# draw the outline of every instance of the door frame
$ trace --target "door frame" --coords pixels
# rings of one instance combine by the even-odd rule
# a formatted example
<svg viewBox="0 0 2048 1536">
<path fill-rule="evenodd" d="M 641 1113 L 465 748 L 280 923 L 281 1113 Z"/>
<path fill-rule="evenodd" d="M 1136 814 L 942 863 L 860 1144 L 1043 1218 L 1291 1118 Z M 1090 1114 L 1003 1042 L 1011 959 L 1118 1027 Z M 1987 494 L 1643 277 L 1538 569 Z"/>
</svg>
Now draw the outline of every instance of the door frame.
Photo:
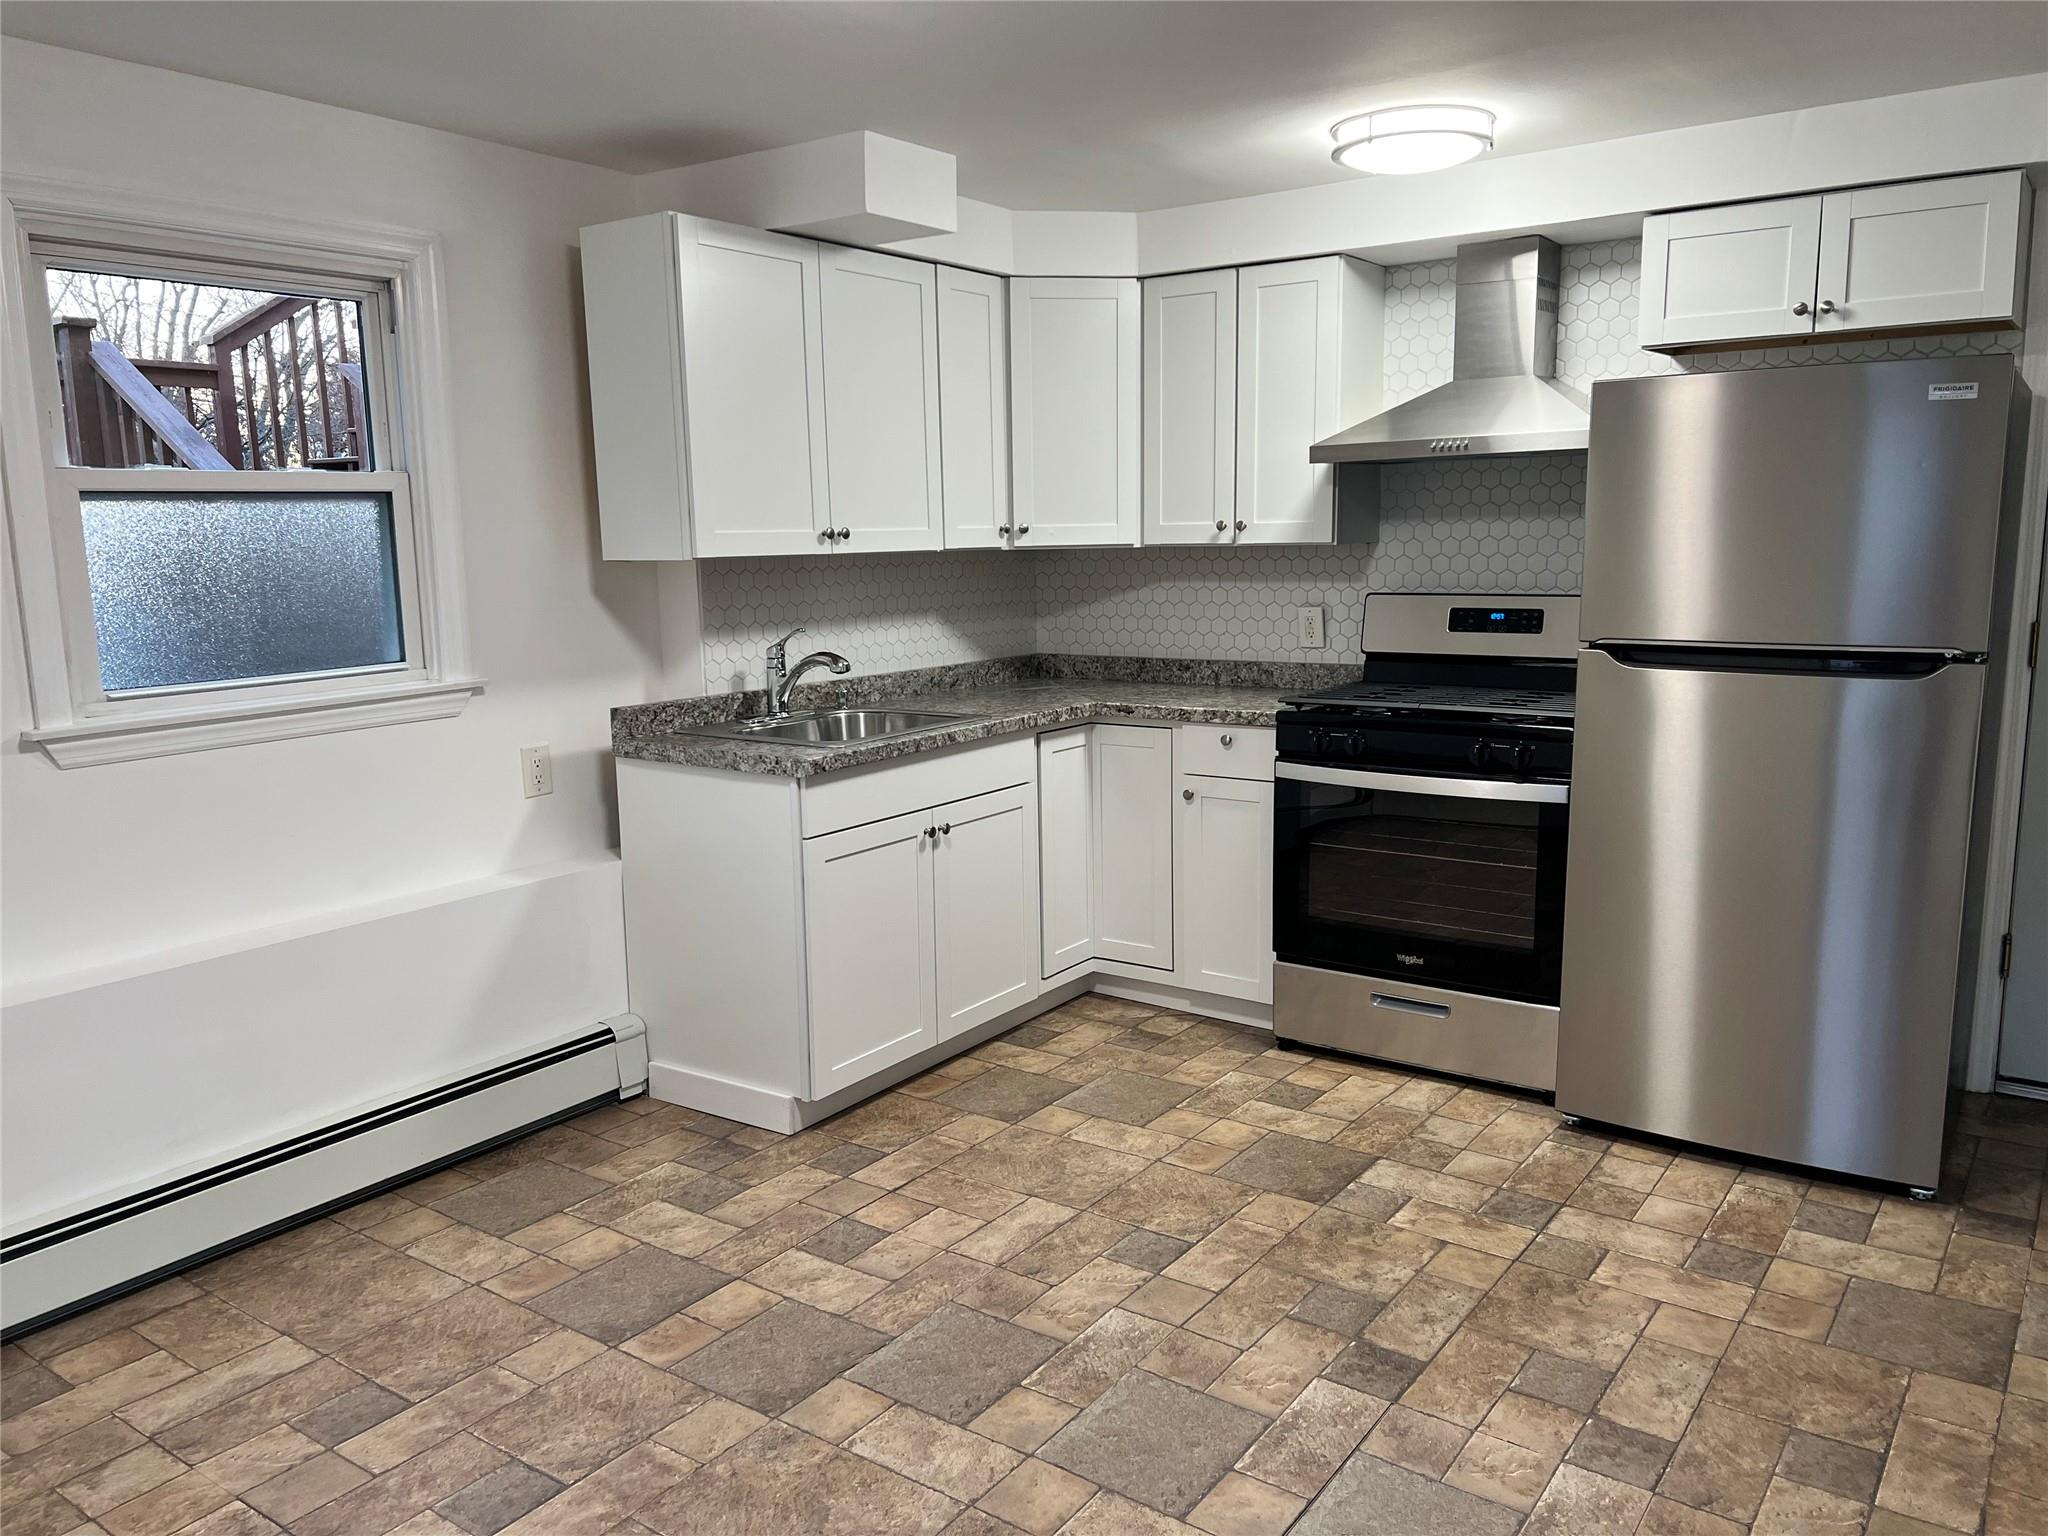
<svg viewBox="0 0 2048 1536">
<path fill-rule="evenodd" d="M 2044 528 L 2048 528 L 2048 198 L 2036 198 L 2029 257 L 2027 322 L 2018 359 L 2021 378 L 2029 391 L 2026 447 L 2009 452 L 2008 495 L 2018 477 L 2020 503 L 2014 515 L 2013 599 L 2002 649 L 2016 663 L 2006 667 L 1999 694 L 1986 700 L 1987 713 L 1995 709 L 1998 726 L 1987 817 L 1988 839 L 1982 889 L 1974 986 L 1962 987 L 1958 1024 L 1964 1031 L 1964 1088 L 1975 1093 L 1995 1089 L 2005 981 L 2000 973 L 2003 939 L 2011 918 L 2032 671 L 2023 665 L 2033 624 L 2040 620 L 2044 571 Z"/>
</svg>

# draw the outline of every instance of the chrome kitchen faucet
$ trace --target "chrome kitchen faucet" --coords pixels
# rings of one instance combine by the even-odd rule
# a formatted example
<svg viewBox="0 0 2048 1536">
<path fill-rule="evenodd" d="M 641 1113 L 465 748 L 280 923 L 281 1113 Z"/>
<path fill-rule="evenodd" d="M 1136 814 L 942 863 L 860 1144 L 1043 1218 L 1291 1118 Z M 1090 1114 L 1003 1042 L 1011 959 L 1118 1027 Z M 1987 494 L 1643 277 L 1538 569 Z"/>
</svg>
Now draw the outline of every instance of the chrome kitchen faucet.
<svg viewBox="0 0 2048 1536">
<path fill-rule="evenodd" d="M 788 713 L 788 699 L 795 686 L 807 672 L 823 666 L 835 675 L 843 675 L 850 671 L 851 663 L 840 654 L 829 651 L 818 651 L 805 656 L 792 668 L 786 664 L 786 645 L 789 640 L 807 630 L 800 624 L 771 644 L 766 653 L 766 670 L 768 707 L 763 719 L 778 718 Z"/>
</svg>

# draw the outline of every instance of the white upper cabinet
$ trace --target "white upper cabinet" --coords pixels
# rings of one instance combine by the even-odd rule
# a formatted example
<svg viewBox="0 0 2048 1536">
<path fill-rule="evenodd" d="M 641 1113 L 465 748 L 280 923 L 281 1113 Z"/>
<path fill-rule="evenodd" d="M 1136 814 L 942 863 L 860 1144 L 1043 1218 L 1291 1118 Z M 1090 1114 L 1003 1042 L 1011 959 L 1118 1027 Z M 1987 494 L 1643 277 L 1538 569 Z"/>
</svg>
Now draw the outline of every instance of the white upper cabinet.
<svg viewBox="0 0 2048 1536">
<path fill-rule="evenodd" d="M 689 511 L 698 556 L 810 553 L 825 548 L 828 505 L 818 251 L 815 242 L 695 219 L 677 218 L 676 228 L 690 490 Z"/>
<path fill-rule="evenodd" d="M 1142 537 L 1147 545 L 1226 545 L 1234 542 L 1236 517 L 1237 343 L 1238 273 L 1232 269 L 1144 280 L 1142 287 L 1143 321 L 1142 429 L 1143 433 Z"/>
<path fill-rule="evenodd" d="M 829 547 L 818 246 L 813 242 L 670 214 L 655 214 L 583 230 L 584 288 L 603 547 L 607 558 L 658 559 L 815 552 Z"/>
<path fill-rule="evenodd" d="M 939 368 L 944 545 L 948 548 L 1003 547 L 1008 541 L 1011 519 L 1010 429 L 1007 292 L 1004 278 L 943 266 L 938 268 Z"/>
<path fill-rule="evenodd" d="M 1829 193 L 1823 200 L 1815 329 L 1826 332 L 2018 320 L 2022 305 L 2020 234 L 2027 185 L 2023 173 L 2014 171 Z"/>
<path fill-rule="evenodd" d="M 1020 277 L 1009 280 L 1014 546 L 1023 548 L 1093 545 L 1136 545 L 1140 527 L 1140 297 L 1137 279 Z"/>
<path fill-rule="evenodd" d="M 828 501 L 832 545 L 851 552 L 926 550 L 942 547 L 938 277 L 933 264 L 830 245 L 820 248 Z"/>
<path fill-rule="evenodd" d="M 1650 216 L 1644 222 L 1640 322 L 1641 345 L 1652 347 L 1810 333 L 1818 259 L 1821 205 L 1819 197 L 1799 197 Z"/>
<path fill-rule="evenodd" d="M 1333 256 L 1240 269 L 1237 279 L 1239 313 L 1237 330 L 1235 539 L 1242 544 L 1328 544 L 1335 539 L 1334 466 L 1308 462 L 1311 444 L 1381 409 L 1383 326 L 1383 271 L 1349 257 Z"/>
<path fill-rule="evenodd" d="M 1644 221 L 1640 340 L 1647 349 L 1674 349 L 1740 342 L 1948 327 L 1979 329 L 2019 323 L 2023 316 L 2023 261 L 2030 197 L 2023 172 L 2005 171 L 1654 215 Z"/>
</svg>

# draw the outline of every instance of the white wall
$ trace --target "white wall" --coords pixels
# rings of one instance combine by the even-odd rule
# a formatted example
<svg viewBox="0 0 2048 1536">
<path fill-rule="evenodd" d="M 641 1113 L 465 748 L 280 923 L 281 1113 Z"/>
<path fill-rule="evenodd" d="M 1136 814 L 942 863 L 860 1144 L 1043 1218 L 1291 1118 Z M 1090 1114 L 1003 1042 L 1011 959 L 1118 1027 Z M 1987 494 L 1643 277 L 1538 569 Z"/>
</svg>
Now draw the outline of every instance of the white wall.
<svg viewBox="0 0 2048 1536">
<path fill-rule="evenodd" d="M 490 685 L 459 718 L 63 771 L 17 740 L 29 719 L 11 572 L 0 639 L 0 787 L 5 839 L 0 869 L 0 963 L 6 998 L 47 997 L 109 963 L 151 969 L 148 957 L 286 922 L 303 923 L 524 868 L 605 856 L 615 843 L 607 710 L 651 695 L 658 661 L 653 579 L 648 567 L 598 561 L 576 254 L 578 227 L 632 211 L 630 178 L 390 121 L 10 39 L 0 60 L 0 165 L 6 172 L 188 196 L 197 203 L 433 230 L 444 241 L 451 345 L 450 383 L 474 664 Z M 272 1050 L 277 1034 L 304 1031 L 308 1058 L 329 1061 L 319 1091 L 340 1109 L 447 1060 L 440 1019 L 364 1014 L 354 1052 L 330 1057 L 332 1016 L 307 1013 L 299 996 L 223 996 L 230 1014 L 208 1048 L 232 1055 L 240 1028 Z M 519 996 L 493 996 L 493 1045 L 508 1053 L 556 1028 L 560 1012 L 617 1012 L 624 991 L 618 958 L 586 965 L 590 935 L 513 926 L 448 961 L 457 974 L 483 974 L 492 945 L 559 946 L 564 974 L 581 973 L 587 998 L 529 1010 Z M 97 1042 L 66 1076 L 75 1152 L 89 1160 L 112 1105 L 132 1115 L 141 1061 Z M 4 1015 L 6 1112 L 47 1090 L 60 1050 L 16 1056 L 17 1011 Z M 516 750 L 543 741 L 554 748 L 554 795 L 523 799 Z M 384 996 L 367 976 L 390 952 L 369 938 L 357 959 L 367 1009 Z M 251 1102 L 242 1121 L 212 1128 L 224 1147 L 269 1111 Z M 41 1192 L 10 1186 L 10 1225 Z M 186 1106 L 156 1095 L 168 1131 Z"/>
</svg>

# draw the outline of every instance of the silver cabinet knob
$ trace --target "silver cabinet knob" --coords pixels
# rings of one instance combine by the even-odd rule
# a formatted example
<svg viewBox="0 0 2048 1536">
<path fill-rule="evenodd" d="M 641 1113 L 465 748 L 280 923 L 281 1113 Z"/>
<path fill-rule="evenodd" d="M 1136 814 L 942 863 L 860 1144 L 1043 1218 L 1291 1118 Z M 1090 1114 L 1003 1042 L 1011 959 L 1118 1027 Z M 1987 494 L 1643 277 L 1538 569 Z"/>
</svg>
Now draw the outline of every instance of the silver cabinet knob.
<svg viewBox="0 0 2048 1536">
<path fill-rule="evenodd" d="M 1010 524 L 998 525 L 997 531 L 1000 537 L 1008 537 L 1012 531 L 1012 527 Z"/>
<path fill-rule="evenodd" d="M 839 540 L 844 541 L 849 540 L 851 535 L 850 527 L 846 527 L 842 526 L 838 531 L 837 536 Z"/>
<path fill-rule="evenodd" d="M 1029 524 L 1018 524 L 1015 531 L 1017 536 L 1021 537 L 1029 533 L 1030 529 Z"/>
<path fill-rule="evenodd" d="M 1215 525 L 1217 531 L 1221 532 L 1227 530 L 1228 524 L 1226 520 L 1218 520 Z"/>
<path fill-rule="evenodd" d="M 1241 520 L 1239 520 L 1234 523 L 1235 531 L 1241 533 L 1247 530 L 1248 524 Z"/>
<path fill-rule="evenodd" d="M 1838 307 L 1833 300 L 1822 300 L 1818 310 L 1822 315 L 1834 314 L 1838 312 Z"/>
<path fill-rule="evenodd" d="M 935 839 L 938 834 L 936 827 L 927 827 L 921 835 L 924 839 Z"/>
<path fill-rule="evenodd" d="M 1182 788 L 1181 795 L 1184 801 L 1191 802 L 1195 799 L 1195 791 L 1191 788 Z"/>
<path fill-rule="evenodd" d="M 1792 313 L 1796 316 L 1804 317 L 1811 313 L 1810 306 L 1803 300 L 1792 305 Z"/>
<path fill-rule="evenodd" d="M 1220 737 L 1220 745 L 1226 749 L 1232 746 L 1234 738 L 1232 734 L 1225 732 Z"/>
<path fill-rule="evenodd" d="M 837 531 L 829 527 L 820 531 L 818 536 L 823 539 L 829 542 L 835 541 L 837 537 Z"/>
<path fill-rule="evenodd" d="M 951 828 L 950 823 L 941 823 L 937 829 L 937 833 L 942 836 L 950 835 Z"/>
</svg>

